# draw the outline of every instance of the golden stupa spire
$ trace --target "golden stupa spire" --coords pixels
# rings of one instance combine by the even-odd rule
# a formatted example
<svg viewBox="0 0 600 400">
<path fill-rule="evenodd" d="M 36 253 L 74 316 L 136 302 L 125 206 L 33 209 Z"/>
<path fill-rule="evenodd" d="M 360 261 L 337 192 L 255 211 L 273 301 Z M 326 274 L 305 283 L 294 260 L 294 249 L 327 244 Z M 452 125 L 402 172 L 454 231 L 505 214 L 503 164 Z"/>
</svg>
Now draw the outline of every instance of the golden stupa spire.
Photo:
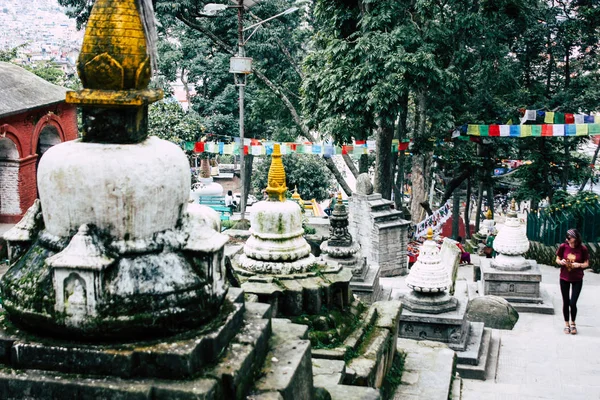
<svg viewBox="0 0 600 400">
<path fill-rule="evenodd" d="M 84 141 L 111 143 L 137 143 L 147 138 L 147 105 L 163 98 L 163 90 L 147 89 L 152 73 L 152 65 L 155 61 L 155 42 L 154 16 L 151 0 L 96 0 L 88 20 L 81 50 L 77 63 L 77 70 L 84 89 L 77 91 L 67 91 L 66 102 L 83 106 Z"/>
<path fill-rule="evenodd" d="M 490 220 L 493 219 L 493 214 L 491 210 L 491 208 L 489 209 L 488 210 L 485 215 L 486 215 L 486 219 Z"/>
<path fill-rule="evenodd" d="M 429 240 L 433 240 L 434 235 L 433 234 L 433 230 L 430 226 L 427 230 L 426 239 Z"/>
<path fill-rule="evenodd" d="M 285 201 L 285 192 L 287 191 L 285 170 L 282 161 L 282 156 L 280 152 L 280 145 L 275 143 L 272 155 L 272 159 L 268 175 L 268 185 L 266 189 L 270 201 Z"/>
<path fill-rule="evenodd" d="M 339 193 L 338 191 L 337 200 L 338 204 L 341 204 L 343 200 L 342 199 L 342 195 L 341 190 Z"/>
</svg>

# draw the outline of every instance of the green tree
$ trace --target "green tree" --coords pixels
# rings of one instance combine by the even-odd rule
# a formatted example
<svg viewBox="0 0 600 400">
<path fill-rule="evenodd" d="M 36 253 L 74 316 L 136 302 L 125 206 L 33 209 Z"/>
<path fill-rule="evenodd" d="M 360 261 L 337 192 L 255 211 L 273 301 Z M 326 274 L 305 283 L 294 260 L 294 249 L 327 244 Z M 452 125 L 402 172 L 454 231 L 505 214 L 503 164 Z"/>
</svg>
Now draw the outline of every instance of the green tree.
<svg viewBox="0 0 600 400">
<path fill-rule="evenodd" d="M 308 155 L 288 154 L 282 156 L 282 159 L 286 173 L 286 184 L 289 191 L 293 191 L 297 187 L 300 195 L 304 200 L 315 199 L 319 202 L 329 198 L 329 194 L 337 189 L 337 185 L 334 177 L 328 169 L 322 157 L 315 155 Z M 261 193 L 267 186 L 268 171 L 271 163 L 271 157 L 265 157 L 256 163 L 252 177 L 252 185 L 256 193 Z"/>
</svg>

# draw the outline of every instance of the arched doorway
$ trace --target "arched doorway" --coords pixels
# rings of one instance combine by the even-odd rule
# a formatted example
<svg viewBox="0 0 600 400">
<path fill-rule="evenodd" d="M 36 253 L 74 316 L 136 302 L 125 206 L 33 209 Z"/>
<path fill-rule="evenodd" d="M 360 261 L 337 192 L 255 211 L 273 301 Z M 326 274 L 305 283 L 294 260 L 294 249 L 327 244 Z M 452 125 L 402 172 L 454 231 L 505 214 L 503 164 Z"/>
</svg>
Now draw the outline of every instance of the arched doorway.
<svg viewBox="0 0 600 400">
<path fill-rule="evenodd" d="M 56 127 L 52 125 L 46 125 L 40 132 L 39 138 L 36 151 L 38 157 L 37 164 L 39 161 L 45 152 L 51 147 L 62 142 L 58 131 Z M 36 172 L 37 170 L 37 165 L 36 166 Z"/>
<path fill-rule="evenodd" d="M 19 154 L 16 144 L 10 139 L 5 137 L 0 139 L 0 215 L 20 215 L 21 213 L 19 190 Z"/>
</svg>

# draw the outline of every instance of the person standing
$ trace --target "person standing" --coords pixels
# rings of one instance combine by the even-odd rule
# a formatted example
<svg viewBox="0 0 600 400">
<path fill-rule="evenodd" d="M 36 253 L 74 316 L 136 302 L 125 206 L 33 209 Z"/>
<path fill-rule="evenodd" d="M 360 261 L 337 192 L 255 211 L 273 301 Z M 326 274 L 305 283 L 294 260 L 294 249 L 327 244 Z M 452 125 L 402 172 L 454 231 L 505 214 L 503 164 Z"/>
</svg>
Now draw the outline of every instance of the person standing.
<svg viewBox="0 0 600 400">
<path fill-rule="evenodd" d="M 567 231 L 566 242 L 560 245 L 556 254 L 556 263 L 561 266 L 559 283 L 563 302 L 563 314 L 565 323 L 564 334 L 577 334 L 576 322 L 577 310 L 577 303 L 583 284 L 584 269 L 589 267 L 589 254 L 588 250 L 582 243 L 581 234 L 575 229 L 571 229 Z"/>
</svg>

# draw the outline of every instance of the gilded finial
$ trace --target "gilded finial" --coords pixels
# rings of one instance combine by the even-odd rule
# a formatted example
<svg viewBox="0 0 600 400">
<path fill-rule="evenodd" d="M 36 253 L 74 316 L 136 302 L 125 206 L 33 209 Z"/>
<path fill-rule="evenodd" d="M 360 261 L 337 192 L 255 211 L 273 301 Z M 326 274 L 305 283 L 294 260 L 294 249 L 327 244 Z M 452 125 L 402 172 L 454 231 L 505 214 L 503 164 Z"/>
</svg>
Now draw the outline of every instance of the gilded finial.
<svg viewBox="0 0 600 400">
<path fill-rule="evenodd" d="M 516 211 L 516 202 L 514 198 L 511 200 L 511 204 L 510 208 L 512 211 Z"/>
<path fill-rule="evenodd" d="M 433 240 L 433 230 L 430 226 L 427 231 L 426 238 L 428 240 Z"/>
<path fill-rule="evenodd" d="M 275 143 L 272 155 L 272 159 L 268 175 L 268 186 L 266 189 L 270 201 L 285 201 L 285 193 L 287 190 L 285 172 L 280 151 L 280 145 Z"/>
<path fill-rule="evenodd" d="M 297 184 L 294 189 L 294 191 L 292 195 L 292 198 L 295 200 L 301 200 L 301 196 L 299 194 L 297 188 Z"/>
<path fill-rule="evenodd" d="M 492 209 L 488 209 L 488 211 L 486 213 L 486 218 L 489 220 L 493 219 L 493 214 L 491 210 Z"/>
<path fill-rule="evenodd" d="M 337 199 L 338 204 L 341 204 L 342 202 L 342 193 L 340 192 L 338 192 Z"/>
<path fill-rule="evenodd" d="M 148 89 L 153 67 L 156 61 L 155 53 L 156 37 L 152 0 L 96 0 L 87 23 L 81 50 L 77 63 L 77 71 L 84 89 L 77 91 L 67 91 L 65 102 L 82 106 L 83 110 L 83 141 L 101 143 L 139 143 L 147 138 L 147 105 L 163 98 L 163 92 L 159 89 Z"/>
</svg>

